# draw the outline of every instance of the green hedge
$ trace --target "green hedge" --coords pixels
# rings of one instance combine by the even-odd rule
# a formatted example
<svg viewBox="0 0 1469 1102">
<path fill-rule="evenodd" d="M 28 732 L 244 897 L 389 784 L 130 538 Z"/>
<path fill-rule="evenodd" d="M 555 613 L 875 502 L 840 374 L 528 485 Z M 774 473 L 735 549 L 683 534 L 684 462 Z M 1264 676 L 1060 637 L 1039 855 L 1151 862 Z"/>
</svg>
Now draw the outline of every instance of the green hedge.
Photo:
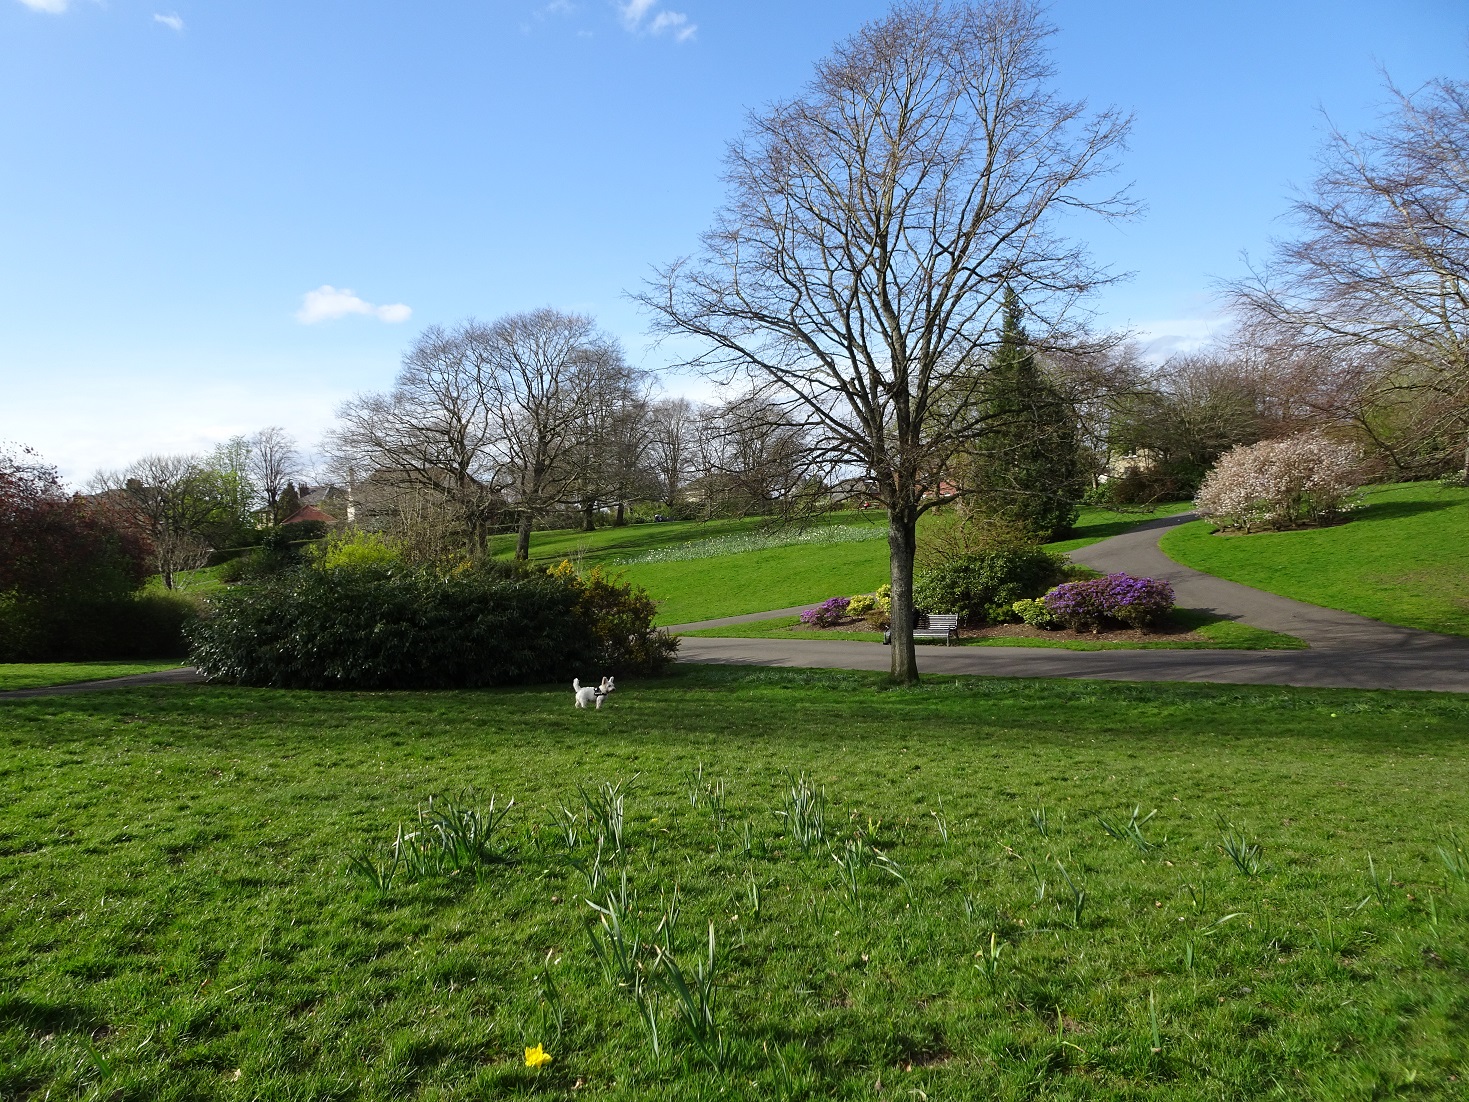
<svg viewBox="0 0 1469 1102">
<path fill-rule="evenodd" d="M 599 638 L 597 622 L 582 611 L 583 593 L 579 582 L 537 574 L 511 576 L 494 569 L 441 570 L 365 565 L 331 569 L 303 568 L 211 597 L 209 613 L 192 631 L 192 661 L 207 677 L 260 686 L 318 689 L 405 689 L 464 688 L 629 673 L 658 673 L 671 658 L 674 642 L 652 628 L 650 601 L 641 618 L 622 616 L 616 636 Z M 620 587 L 627 601 L 639 599 L 628 587 Z"/>
</svg>

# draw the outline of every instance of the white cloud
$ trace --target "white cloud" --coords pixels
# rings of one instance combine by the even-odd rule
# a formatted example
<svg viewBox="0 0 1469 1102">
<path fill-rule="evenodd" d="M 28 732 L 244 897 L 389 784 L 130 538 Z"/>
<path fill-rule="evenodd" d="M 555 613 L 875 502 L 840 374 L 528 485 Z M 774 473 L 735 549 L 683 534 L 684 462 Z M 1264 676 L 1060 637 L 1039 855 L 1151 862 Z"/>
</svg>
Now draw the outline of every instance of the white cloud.
<svg viewBox="0 0 1469 1102">
<path fill-rule="evenodd" d="M 66 11 L 69 5 L 69 0 L 21 0 L 19 1 L 32 10 L 53 14 L 60 14 Z"/>
<path fill-rule="evenodd" d="M 618 5 L 620 14 L 624 24 L 629 30 L 637 30 L 645 17 L 655 4 L 657 0 L 626 0 L 626 2 Z M 63 6 L 66 0 L 62 0 Z"/>
<path fill-rule="evenodd" d="M 1227 326 L 1227 320 L 1221 315 L 1148 321 L 1136 324 L 1133 328 L 1134 337 L 1141 346 L 1144 356 L 1150 361 L 1161 362 L 1173 354 L 1193 352 L 1205 347 Z"/>
<path fill-rule="evenodd" d="M 165 14 L 154 13 L 153 17 L 153 21 L 168 27 L 176 32 L 182 33 L 185 25 L 181 17 L 175 13 Z"/>
<path fill-rule="evenodd" d="M 377 306 L 362 299 L 349 289 L 338 289 L 327 284 L 306 293 L 303 297 L 302 305 L 296 314 L 297 320 L 304 324 L 311 324 L 338 319 L 351 315 L 367 315 L 387 323 L 400 323 L 408 320 L 412 312 L 410 307 L 402 303 Z"/>
<path fill-rule="evenodd" d="M 691 23 L 686 13 L 668 10 L 657 10 L 657 0 L 622 0 L 617 7 L 623 25 L 631 33 L 658 35 L 668 34 L 679 42 L 687 42 L 695 36 L 698 29 L 697 24 Z"/>
</svg>

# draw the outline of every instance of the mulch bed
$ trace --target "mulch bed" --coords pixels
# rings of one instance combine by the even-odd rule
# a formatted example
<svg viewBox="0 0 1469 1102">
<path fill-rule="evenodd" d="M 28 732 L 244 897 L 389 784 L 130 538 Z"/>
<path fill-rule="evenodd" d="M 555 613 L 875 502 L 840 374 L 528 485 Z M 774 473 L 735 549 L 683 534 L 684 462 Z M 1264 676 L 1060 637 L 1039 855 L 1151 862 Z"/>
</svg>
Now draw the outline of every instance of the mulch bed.
<svg viewBox="0 0 1469 1102">
<path fill-rule="evenodd" d="M 1061 641 L 1081 641 L 1126 643 L 1133 644 L 1166 639 L 1187 642 L 1207 642 L 1207 639 L 1185 626 L 1170 622 L 1148 631 L 1133 629 L 1105 630 L 1097 633 L 1072 631 L 1065 629 L 1050 631 L 1037 628 L 1021 623 L 961 628 L 957 634 L 960 639 L 1039 638 Z M 868 631 L 875 630 L 861 617 L 844 617 L 830 628 L 817 630 L 848 631 Z"/>
</svg>

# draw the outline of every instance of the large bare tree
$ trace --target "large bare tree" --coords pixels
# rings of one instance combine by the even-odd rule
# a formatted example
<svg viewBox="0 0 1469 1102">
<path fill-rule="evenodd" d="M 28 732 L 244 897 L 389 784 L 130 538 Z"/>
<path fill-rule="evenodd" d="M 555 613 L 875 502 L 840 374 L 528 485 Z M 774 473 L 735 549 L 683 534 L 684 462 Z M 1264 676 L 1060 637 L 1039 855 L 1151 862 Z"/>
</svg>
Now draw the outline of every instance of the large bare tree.
<svg viewBox="0 0 1469 1102">
<path fill-rule="evenodd" d="M 256 490 L 261 496 L 272 523 L 279 524 L 284 518 L 279 507 L 280 497 L 288 482 L 299 477 L 302 472 L 301 458 L 295 439 L 280 426 L 268 426 L 248 437 L 247 470 Z"/>
<path fill-rule="evenodd" d="M 1352 419 L 1406 472 L 1460 460 L 1469 479 L 1469 84 L 1437 79 L 1412 95 L 1389 86 L 1394 108 L 1379 128 L 1358 138 L 1333 130 L 1311 190 L 1292 206 L 1300 235 L 1281 244 L 1271 264 L 1232 288 L 1260 345 L 1310 360 L 1331 377 L 1317 389 L 1337 397 L 1340 413 Z"/>
<path fill-rule="evenodd" d="M 596 430 L 592 412 L 603 405 L 599 395 L 623 389 L 629 374 L 618 345 L 599 331 L 591 317 L 544 308 L 503 317 L 487 329 L 483 338 L 492 381 L 486 393 L 495 430 L 489 445 L 499 483 L 519 515 L 515 556 L 528 559 L 532 526 L 542 514 L 571 497 L 578 473 L 577 454 L 586 451 L 587 434 Z"/>
<path fill-rule="evenodd" d="M 145 537 L 151 549 L 155 564 L 165 588 L 174 589 L 178 573 L 204 566 L 212 549 L 210 534 L 229 518 L 234 490 L 220 474 L 195 455 L 146 455 L 123 471 L 99 471 L 88 484 L 101 509 L 118 524 Z"/>
<path fill-rule="evenodd" d="M 907 2 L 866 26 L 821 62 L 805 94 L 754 116 L 727 156 L 728 200 L 697 257 L 668 266 L 642 297 L 665 331 L 700 337 L 708 349 L 697 364 L 714 371 L 745 371 L 762 396 L 796 410 L 815 432 L 813 457 L 861 472 L 888 510 L 893 614 L 892 677 L 916 681 L 912 591 L 917 519 L 948 499 L 946 471 L 957 451 L 983 427 L 973 397 L 987 350 L 997 341 L 996 312 L 1005 286 L 1011 284 L 1031 308 L 1034 342 L 1044 346 L 1080 296 L 1106 278 L 1060 230 L 1057 216 L 1087 210 L 1113 216 L 1127 212 L 1125 199 L 1098 186 L 1125 134 L 1128 120 L 1110 111 L 1093 114 L 1055 94 L 1046 42 L 1051 32 L 1037 5 L 1021 0 L 980 0 L 970 3 Z"/>
<path fill-rule="evenodd" d="M 484 550 L 494 500 L 490 487 L 495 471 L 489 448 L 496 426 L 487 327 L 470 320 L 449 331 L 435 325 L 425 330 L 406 354 L 391 393 L 358 395 L 338 409 L 338 426 L 328 437 L 325 450 L 351 483 L 372 483 L 400 502 L 433 504 L 456 530 L 462 547 L 472 556 Z"/>
</svg>

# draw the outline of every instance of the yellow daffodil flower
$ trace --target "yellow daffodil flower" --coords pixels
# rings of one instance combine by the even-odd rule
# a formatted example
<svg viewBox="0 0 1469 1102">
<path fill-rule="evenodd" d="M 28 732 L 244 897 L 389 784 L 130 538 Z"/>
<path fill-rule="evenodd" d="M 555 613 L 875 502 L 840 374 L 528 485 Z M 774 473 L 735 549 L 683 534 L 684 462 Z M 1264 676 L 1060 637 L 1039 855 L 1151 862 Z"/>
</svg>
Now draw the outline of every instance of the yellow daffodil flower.
<svg viewBox="0 0 1469 1102">
<path fill-rule="evenodd" d="M 535 1046 L 525 1048 L 525 1062 L 527 1067 L 540 1068 L 550 1063 L 554 1057 L 545 1051 L 540 1043 Z"/>
</svg>

